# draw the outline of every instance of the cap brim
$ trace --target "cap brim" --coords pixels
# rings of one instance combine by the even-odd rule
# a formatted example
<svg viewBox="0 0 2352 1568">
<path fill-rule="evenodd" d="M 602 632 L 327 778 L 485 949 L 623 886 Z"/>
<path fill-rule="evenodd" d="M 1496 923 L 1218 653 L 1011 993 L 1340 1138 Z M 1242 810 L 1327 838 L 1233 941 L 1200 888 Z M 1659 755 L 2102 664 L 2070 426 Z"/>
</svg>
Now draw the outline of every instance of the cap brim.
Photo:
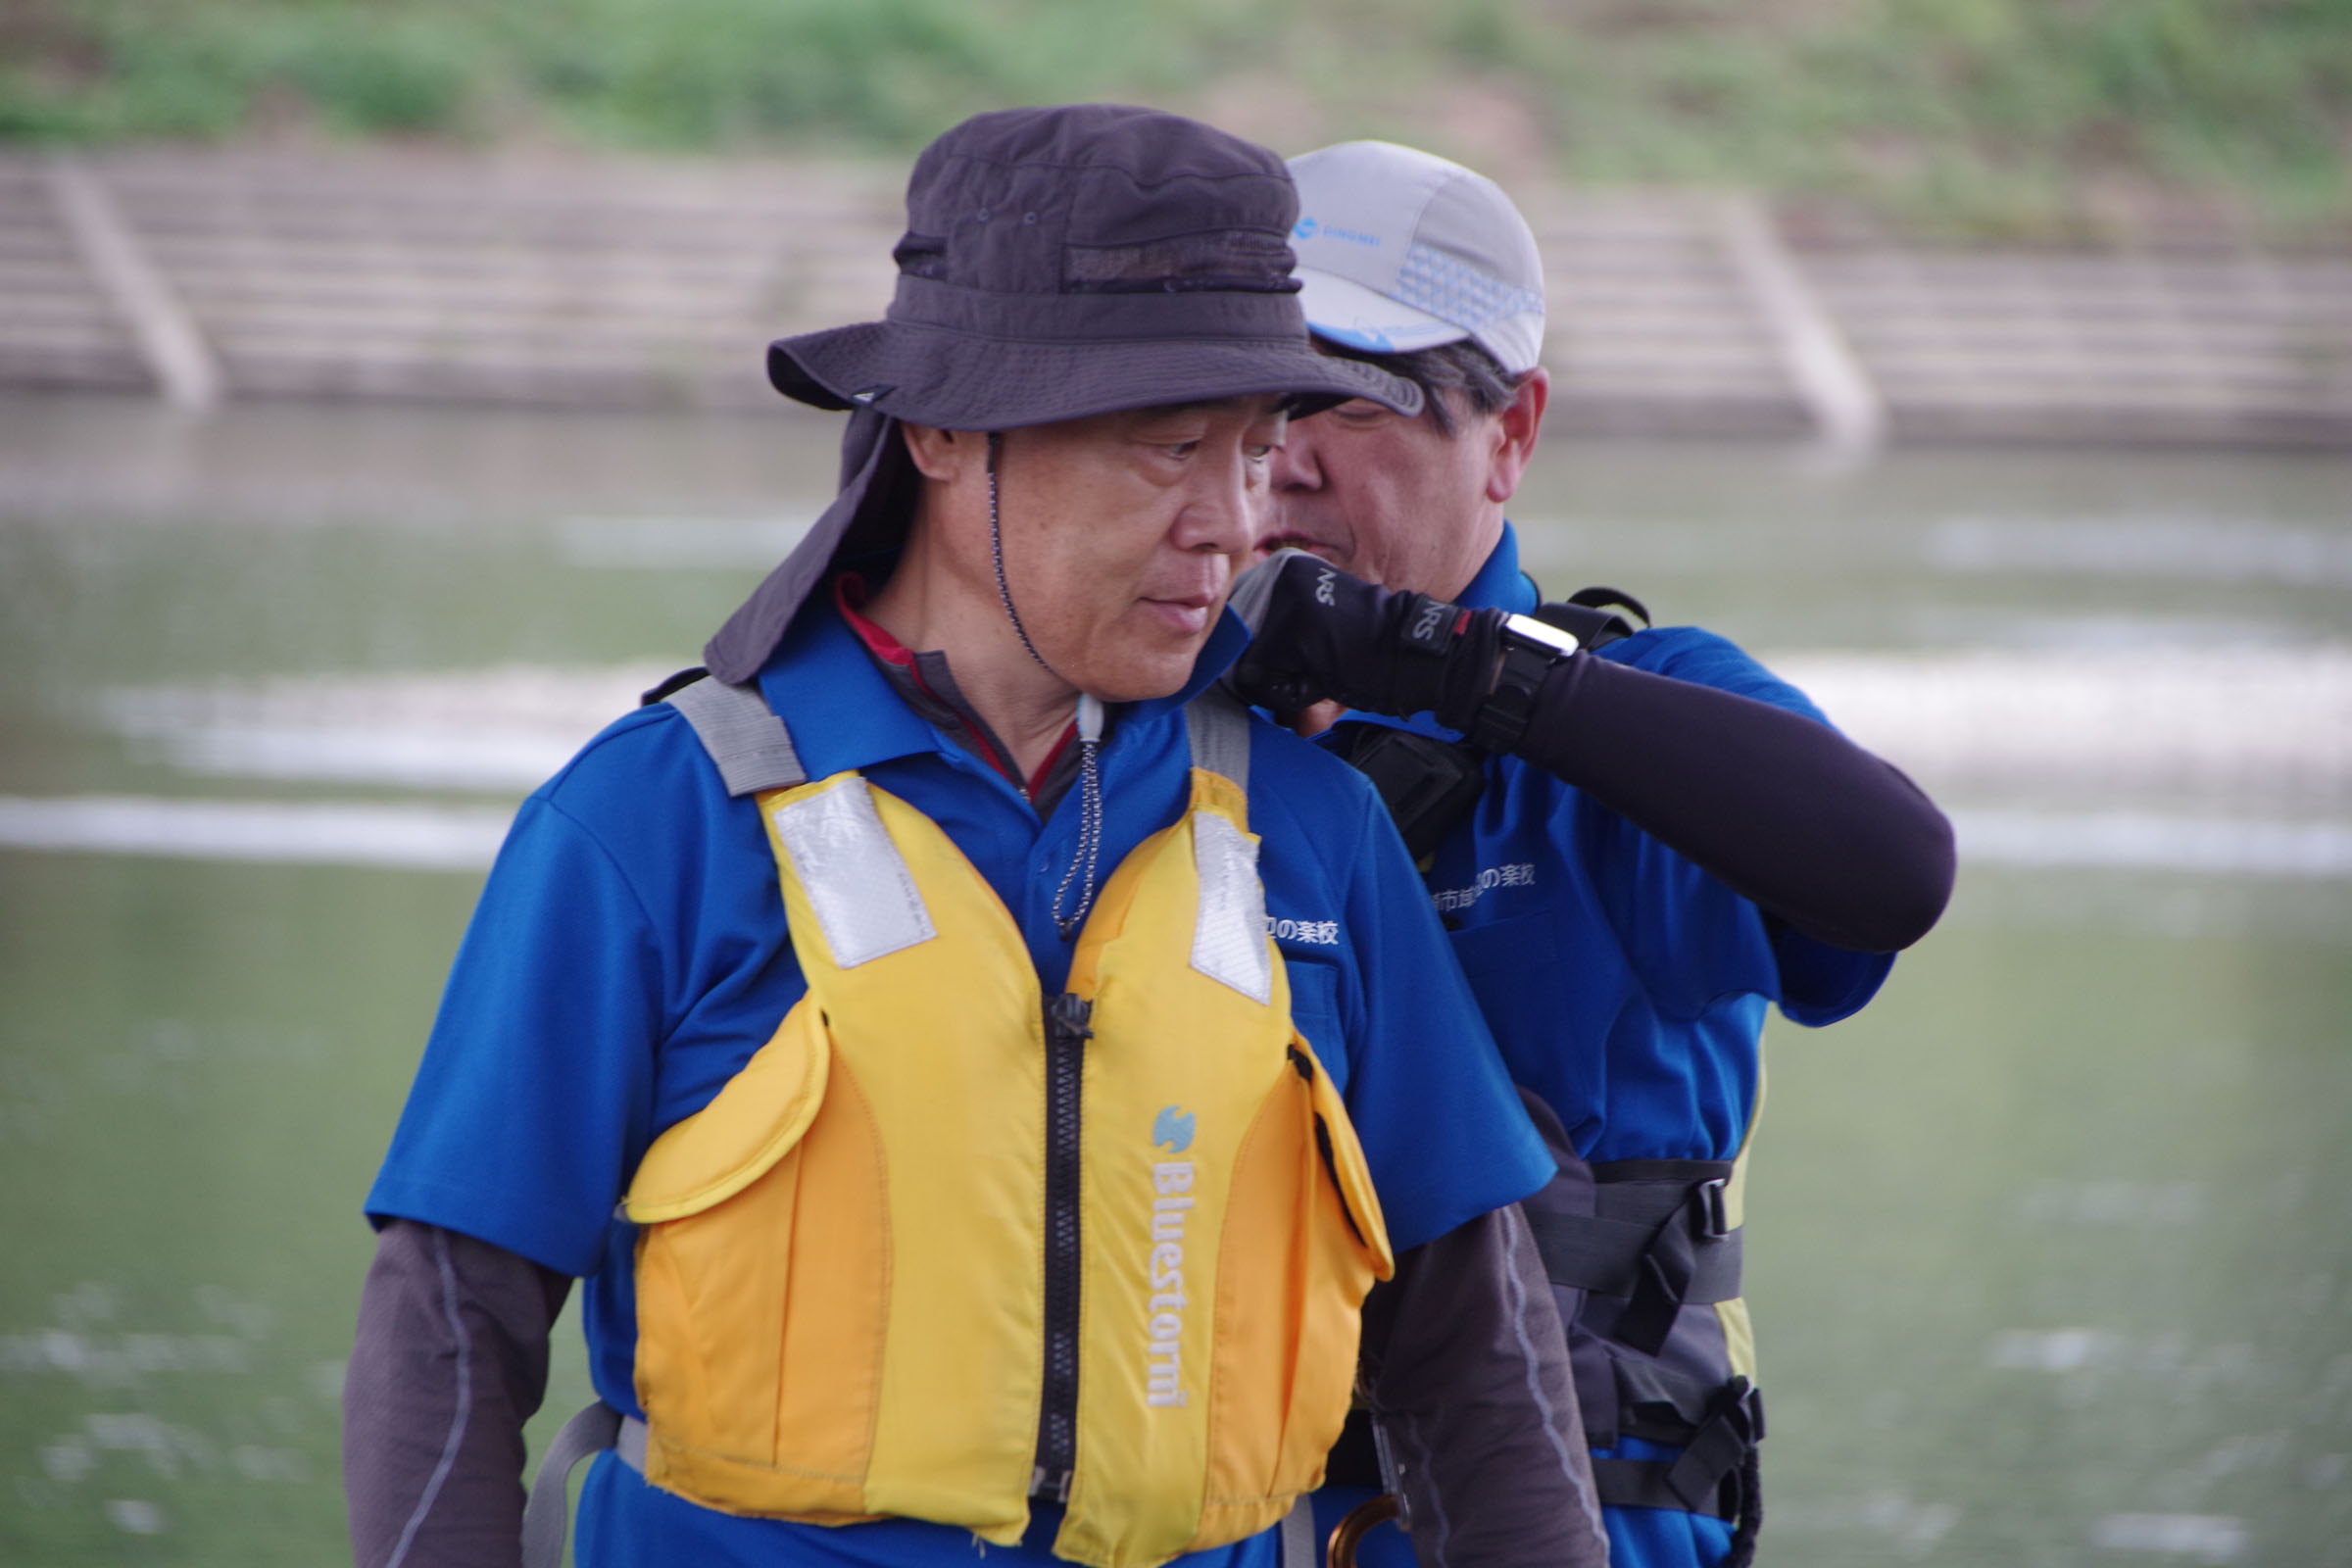
<svg viewBox="0 0 2352 1568">
<path fill-rule="evenodd" d="M 1336 275 L 1301 266 L 1294 270 L 1302 285 L 1298 297 L 1312 334 L 1354 350 L 1372 353 L 1409 353 L 1470 338 L 1473 334 L 1462 327 L 1396 301 L 1369 287 Z"/>
<path fill-rule="evenodd" d="M 1010 429 L 1134 409 L 1258 395 L 1282 396 L 1301 411 L 1364 397 L 1410 416 L 1422 406 L 1418 386 L 1369 366 L 1320 355 L 1307 339 L 1178 338 L 1095 342 L 1031 342 L 989 339 L 904 322 L 880 321 L 793 337 L 770 344 L 767 365 L 771 384 L 786 395 L 824 409 L 870 408 L 910 422 L 950 429 Z"/>
</svg>

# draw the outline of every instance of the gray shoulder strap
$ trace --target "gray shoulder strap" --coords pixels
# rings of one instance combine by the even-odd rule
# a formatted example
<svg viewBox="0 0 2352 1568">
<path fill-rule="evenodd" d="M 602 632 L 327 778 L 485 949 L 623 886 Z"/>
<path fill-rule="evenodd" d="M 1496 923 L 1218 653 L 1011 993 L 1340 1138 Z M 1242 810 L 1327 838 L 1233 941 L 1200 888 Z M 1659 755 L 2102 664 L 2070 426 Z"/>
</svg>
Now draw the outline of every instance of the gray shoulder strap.
<svg viewBox="0 0 2352 1568">
<path fill-rule="evenodd" d="M 521 1562 L 524 1568 L 563 1568 L 569 1518 L 567 1480 L 578 1461 L 614 1446 L 623 1420 L 618 1412 L 599 1401 L 577 1412 L 556 1436 L 545 1454 L 526 1503 L 522 1524 Z"/>
<path fill-rule="evenodd" d="M 1225 776 L 1247 793 L 1249 787 L 1250 733 L 1253 721 L 1246 708 L 1220 687 L 1212 686 L 1193 700 L 1185 710 L 1193 765 Z"/>
<path fill-rule="evenodd" d="M 1310 1494 L 1301 1494 L 1280 1523 L 1279 1549 L 1279 1568 L 1315 1568 L 1319 1554 L 1314 1538 L 1314 1525 Z"/>
<path fill-rule="evenodd" d="M 665 700 L 689 721 L 717 767 L 731 797 L 800 785 L 808 778 L 783 722 L 771 710 L 755 685 L 730 685 L 709 676 L 672 692 Z"/>
</svg>

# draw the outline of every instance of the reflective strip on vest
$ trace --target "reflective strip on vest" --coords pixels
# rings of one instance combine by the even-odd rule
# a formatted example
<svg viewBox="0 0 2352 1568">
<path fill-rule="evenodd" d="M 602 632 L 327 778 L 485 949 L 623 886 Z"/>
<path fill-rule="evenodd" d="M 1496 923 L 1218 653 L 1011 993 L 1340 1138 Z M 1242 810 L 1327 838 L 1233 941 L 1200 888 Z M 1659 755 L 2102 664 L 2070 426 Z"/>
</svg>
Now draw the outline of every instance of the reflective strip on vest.
<svg viewBox="0 0 2352 1568">
<path fill-rule="evenodd" d="M 808 899 L 835 964 L 850 969 L 932 939 L 937 934 L 906 860 L 878 818 L 867 783 L 851 773 L 832 781 L 815 793 L 769 808 L 768 819 Z"/>
<path fill-rule="evenodd" d="M 1271 950 L 1267 942 L 1262 885 L 1256 870 L 1256 844 L 1223 817 L 1198 810 L 1192 820 L 1196 869 L 1200 892 L 1190 962 L 1195 969 L 1263 1005 L 1272 999 Z"/>
</svg>

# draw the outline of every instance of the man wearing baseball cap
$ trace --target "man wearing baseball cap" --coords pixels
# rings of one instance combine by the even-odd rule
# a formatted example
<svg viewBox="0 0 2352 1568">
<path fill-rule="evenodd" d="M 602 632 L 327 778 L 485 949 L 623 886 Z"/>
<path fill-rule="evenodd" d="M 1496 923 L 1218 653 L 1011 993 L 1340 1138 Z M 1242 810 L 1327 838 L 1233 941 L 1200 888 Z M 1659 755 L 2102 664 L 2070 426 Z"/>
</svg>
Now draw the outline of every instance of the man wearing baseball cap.
<svg viewBox="0 0 2352 1568">
<path fill-rule="evenodd" d="M 1323 739 L 1373 777 L 1395 812 L 1513 1076 L 1535 1102 L 1559 1173 L 1527 1207 L 1566 1329 L 1614 1563 L 1654 1567 L 1747 1562 L 1761 1516 L 1755 1450 L 1764 1423 L 1740 1275 L 1744 1151 L 1761 1091 L 1758 1034 L 1770 1004 L 1799 1024 L 1824 1025 L 1857 1010 L 1942 909 L 1953 874 L 1949 825 L 1901 773 L 1841 739 L 1809 702 L 1726 640 L 1692 627 L 1638 629 L 1610 610 L 1641 607 L 1606 590 L 1550 605 L 1523 571 L 1505 510 L 1534 453 L 1547 398 L 1542 261 L 1528 225 L 1498 186 L 1459 165 L 1398 145 L 1357 141 L 1294 159 L 1302 214 L 1294 233 L 1309 326 L 1328 354 L 1414 381 L 1426 400 L 1417 414 L 1359 399 L 1294 429 L 1274 464 L 1275 512 L 1260 548 L 1279 555 L 1237 594 L 1259 630 L 1235 682 L 1253 702 L 1328 723 L 1332 701 L 1360 711 Z M 1383 1484 L 1370 1445 L 1349 1437 L 1335 1457 L 1327 1517 Z M 1365 1560 L 1404 1560 L 1375 1533 Z"/>
<path fill-rule="evenodd" d="M 1367 1396 L 1385 1419 L 1485 1473 L 1409 1483 L 1458 1563 L 1597 1562 L 1560 1328 L 1517 1200 L 1551 1173 L 1377 796 L 1358 775 L 1211 689 L 1247 635 L 1224 608 L 1288 420 L 1347 399 L 1414 411 L 1412 384 L 1311 349 L 1291 279 L 1294 190 L 1274 155 L 1176 116 L 1092 105 L 982 115 L 942 136 L 915 164 L 888 318 L 775 343 L 768 373 L 788 396 L 849 414 L 838 500 L 680 677 L 605 731 L 524 806 L 486 886 L 368 1211 L 380 1234 L 346 1391 L 346 1487 L 362 1564 L 558 1562 L 569 1464 L 590 1453 L 577 1561 L 919 1566 L 997 1561 L 1264 1568 L 1310 1555 L 1303 1508 L 1357 1380 L 1357 1312 L 1373 1280 L 1395 1278 L 1364 1313 Z M 597 1403 L 566 1427 L 523 1515 L 520 1429 L 543 1396 L 549 1327 L 578 1277 Z"/>
</svg>

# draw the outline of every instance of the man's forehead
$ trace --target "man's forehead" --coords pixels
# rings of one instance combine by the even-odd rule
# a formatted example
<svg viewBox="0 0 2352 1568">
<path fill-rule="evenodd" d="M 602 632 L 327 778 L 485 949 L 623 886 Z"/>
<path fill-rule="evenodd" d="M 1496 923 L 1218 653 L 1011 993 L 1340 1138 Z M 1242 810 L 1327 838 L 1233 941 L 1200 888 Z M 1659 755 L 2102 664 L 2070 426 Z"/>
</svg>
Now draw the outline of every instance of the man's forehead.
<svg viewBox="0 0 2352 1568">
<path fill-rule="evenodd" d="M 1288 404 L 1285 397 L 1271 393 L 1246 395 L 1214 400 L 1186 402 L 1152 406 L 1128 412 L 1120 417 L 1136 422 L 1207 416 L 1236 416 L 1251 420 L 1280 415 Z"/>
<path fill-rule="evenodd" d="M 1121 441 L 1140 437 L 1156 440 L 1179 434 L 1186 440 L 1200 438 L 1220 423 L 1233 422 L 1248 430 L 1282 419 L 1289 401 L 1284 396 L 1252 394 L 1224 399 L 1155 405 L 1023 427 L 1039 435 L 1058 441 Z"/>
</svg>

